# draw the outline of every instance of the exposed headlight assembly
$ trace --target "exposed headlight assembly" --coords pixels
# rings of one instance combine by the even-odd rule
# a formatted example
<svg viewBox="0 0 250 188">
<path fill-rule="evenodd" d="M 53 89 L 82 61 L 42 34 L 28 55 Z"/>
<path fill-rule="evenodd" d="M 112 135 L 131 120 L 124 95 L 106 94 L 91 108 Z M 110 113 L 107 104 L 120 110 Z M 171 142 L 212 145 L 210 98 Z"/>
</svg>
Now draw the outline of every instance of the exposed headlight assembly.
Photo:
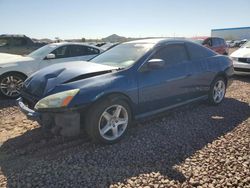
<svg viewBox="0 0 250 188">
<path fill-rule="evenodd" d="M 74 90 L 70 90 L 58 93 L 51 95 L 48 96 L 42 99 L 36 103 L 35 108 L 35 109 L 39 110 L 40 109 L 57 108 L 65 107 L 71 102 L 74 97 L 79 91 L 79 89 L 72 89 Z"/>
</svg>

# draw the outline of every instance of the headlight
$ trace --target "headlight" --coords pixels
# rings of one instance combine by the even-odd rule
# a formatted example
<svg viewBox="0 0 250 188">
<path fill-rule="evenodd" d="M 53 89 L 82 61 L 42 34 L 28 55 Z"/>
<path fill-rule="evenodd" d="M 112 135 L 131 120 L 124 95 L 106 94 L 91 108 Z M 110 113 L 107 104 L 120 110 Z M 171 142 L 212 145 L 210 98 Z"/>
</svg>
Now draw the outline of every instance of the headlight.
<svg viewBox="0 0 250 188">
<path fill-rule="evenodd" d="M 70 90 L 54 94 L 46 97 L 37 102 L 36 106 L 35 104 L 35 109 L 39 109 L 54 108 L 66 107 L 71 101 L 74 97 L 79 91 L 79 89 L 72 89 L 74 90 Z"/>
<path fill-rule="evenodd" d="M 232 57 L 230 58 L 234 61 L 238 61 L 238 58 L 234 57 Z"/>
</svg>

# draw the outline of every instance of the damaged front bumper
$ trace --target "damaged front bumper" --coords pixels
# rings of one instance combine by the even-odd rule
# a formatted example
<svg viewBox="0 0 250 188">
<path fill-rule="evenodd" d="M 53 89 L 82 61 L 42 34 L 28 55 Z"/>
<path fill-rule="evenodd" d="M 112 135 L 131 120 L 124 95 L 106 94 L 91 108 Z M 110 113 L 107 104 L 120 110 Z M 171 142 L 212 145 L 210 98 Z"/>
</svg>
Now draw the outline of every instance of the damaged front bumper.
<svg viewBox="0 0 250 188">
<path fill-rule="evenodd" d="M 17 100 L 17 104 L 20 109 L 28 118 L 29 119 L 36 121 L 38 121 L 39 123 L 40 119 L 40 113 L 36 112 L 33 110 L 29 108 L 24 104 L 22 98 L 18 98 Z"/>
<path fill-rule="evenodd" d="M 22 98 L 18 98 L 17 100 L 17 104 L 22 112 L 26 115 L 28 119 L 35 121 L 37 121 L 40 125 L 40 126 L 49 131 L 55 134 L 59 134 L 63 136 L 69 137 L 76 136 L 80 133 L 80 125 L 81 123 L 80 118 L 81 120 L 80 115 L 83 110 L 83 108 L 75 108 L 73 109 L 69 108 L 57 111 L 56 110 L 52 112 L 37 112 L 31 109 L 23 102 Z"/>
</svg>

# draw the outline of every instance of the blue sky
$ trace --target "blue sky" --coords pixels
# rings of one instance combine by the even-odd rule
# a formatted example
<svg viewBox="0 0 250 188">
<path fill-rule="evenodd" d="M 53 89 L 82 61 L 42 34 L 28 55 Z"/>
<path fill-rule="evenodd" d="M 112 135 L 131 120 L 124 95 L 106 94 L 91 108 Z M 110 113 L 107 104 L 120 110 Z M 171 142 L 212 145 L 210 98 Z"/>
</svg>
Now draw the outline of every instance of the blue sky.
<svg viewBox="0 0 250 188">
<path fill-rule="evenodd" d="M 210 30 L 216 28 L 239 27 L 250 26 L 250 0 L 178 0 L 0 0 L 0 34 L 6 33 L 17 34 L 25 34 L 28 36 L 38 38 L 49 38 L 53 39 L 57 37 L 64 39 L 73 38 L 101 38 L 115 33 L 122 36 L 131 37 L 144 37 L 157 36 L 161 37 L 170 36 L 185 36 L 210 35 Z"/>
</svg>

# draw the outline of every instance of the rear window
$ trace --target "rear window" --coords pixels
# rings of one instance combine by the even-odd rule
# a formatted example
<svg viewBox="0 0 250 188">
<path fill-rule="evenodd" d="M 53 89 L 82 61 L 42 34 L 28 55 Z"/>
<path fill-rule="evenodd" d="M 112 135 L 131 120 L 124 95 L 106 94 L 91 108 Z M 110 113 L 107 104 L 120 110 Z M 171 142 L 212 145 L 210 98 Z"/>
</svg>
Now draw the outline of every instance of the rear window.
<svg viewBox="0 0 250 188">
<path fill-rule="evenodd" d="M 212 51 L 200 45 L 199 45 L 192 43 L 186 43 L 188 51 L 190 55 L 190 58 L 194 60 L 196 59 L 200 59 L 214 56 L 215 55 L 217 54 Z"/>
</svg>

